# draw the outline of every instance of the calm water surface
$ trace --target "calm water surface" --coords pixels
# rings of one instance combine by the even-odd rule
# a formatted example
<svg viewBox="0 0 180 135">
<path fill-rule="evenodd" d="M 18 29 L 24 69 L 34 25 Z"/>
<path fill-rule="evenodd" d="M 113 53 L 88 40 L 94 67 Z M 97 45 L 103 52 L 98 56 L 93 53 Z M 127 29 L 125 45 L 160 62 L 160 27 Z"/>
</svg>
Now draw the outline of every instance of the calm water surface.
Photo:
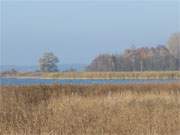
<svg viewBox="0 0 180 135">
<path fill-rule="evenodd" d="M 55 79 L 24 79 L 8 78 L 0 78 L 0 85 L 27 85 L 44 84 L 51 84 L 55 83 L 64 84 L 131 84 L 148 83 L 165 83 L 176 82 L 180 82 L 180 80 L 172 79 L 168 80 L 170 79 L 161 80 L 159 79 L 143 80 L 144 79 L 138 80 L 140 79 L 136 80 L 105 80 L 101 79 L 95 80 L 88 79 L 84 80 L 80 79 L 73 80 L 73 79 Z"/>
</svg>

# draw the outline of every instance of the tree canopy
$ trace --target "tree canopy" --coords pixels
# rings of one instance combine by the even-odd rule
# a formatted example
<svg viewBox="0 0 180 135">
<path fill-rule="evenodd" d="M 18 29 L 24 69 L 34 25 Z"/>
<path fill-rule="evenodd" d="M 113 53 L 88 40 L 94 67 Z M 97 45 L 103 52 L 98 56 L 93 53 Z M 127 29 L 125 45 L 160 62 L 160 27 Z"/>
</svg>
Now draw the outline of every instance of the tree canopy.
<svg viewBox="0 0 180 135">
<path fill-rule="evenodd" d="M 174 33 L 169 39 L 167 45 L 167 47 L 172 55 L 179 59 L 180 59 L 180 33 Z"/>
<path fill-rule="evenodd" d="M 59 61 L 58 57 L 56 56 L 51 52 L 47 52 L 45 53 L 44 53 L 42 57 L 39 59 L 39 63 L 40 71 L 45 72 L 54 72 L 58 71 L 58 66 L 57 65 Z"/>
<path fill-rule="evenodd" d="M 167 47 L 172 55 L 176 58 L 177 62 L 176 60 L 178 67 L 179 70 L 180 68 L 180 33 L 174 33 L 169 39 L 167 45 Z"/>
<path fill-rule="evenodd" d="M 150 47 L 134 48 L 127 49 L 124 53 L 116 55 L 102 54 L 97 56 L 91 63 L 87 68 L 87 70 L 94 71 L 141 71 L 164 70 L 176 70 L 177 68 L 176 59 L 165 46 L 161 45 L 157 46 L 159 47 Z"/>
</svg>

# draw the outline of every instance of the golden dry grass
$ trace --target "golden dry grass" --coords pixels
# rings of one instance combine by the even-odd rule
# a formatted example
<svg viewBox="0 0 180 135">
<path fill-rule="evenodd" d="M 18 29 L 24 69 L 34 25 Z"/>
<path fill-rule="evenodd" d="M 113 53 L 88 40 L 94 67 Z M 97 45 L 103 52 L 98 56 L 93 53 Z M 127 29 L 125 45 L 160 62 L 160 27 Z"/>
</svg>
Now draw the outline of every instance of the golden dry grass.
<svg viewBox="0 0 180 135">
<path fill-rule="evenodd" d="M 5 135 L 180 135 L 180 84 L 174 83 L 172 84 L 132 84 L 126 85 L 49 85 L 27 86 L 3 86 L 0 90 L 0 134 Z"/>
<path fill-rule="evenodd" d="M 142 72 L 51 72 L 53 73 L 49 72 L 45 73 L 41 72 L 21 72 L 12 74 L 10 73 L 2 73 L 0 74 L 1 76 L 18 77 L 33 77 L 50 78 L 67 79 L 180 79 L 180 71 L 146 71 Z"/>
</svg>

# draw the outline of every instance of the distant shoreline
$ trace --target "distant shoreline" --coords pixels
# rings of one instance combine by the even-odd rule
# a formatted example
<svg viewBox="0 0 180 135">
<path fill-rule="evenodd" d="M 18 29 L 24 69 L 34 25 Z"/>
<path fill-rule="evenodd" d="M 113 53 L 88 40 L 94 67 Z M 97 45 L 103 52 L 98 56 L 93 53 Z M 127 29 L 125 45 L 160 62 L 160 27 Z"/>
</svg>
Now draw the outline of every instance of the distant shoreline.
<svg viewBox="0 0 180 135">
<path fill-rule="evenodd" d="M 49 79 L 66 80 L 143 80 L 160 79 L 164 80 L 171 79 L 180 79 L 180 71 L 158 71 L 160 72 L 154 71 L 146 71 L 144 72 L 57 72 L 53 73 L 49 72 L 50 73 L 34 72 L 27 72 L 9 73 L 0 73 L 0 78 L 5 78 L 24 79 L 44 79 L 51 80 Z"/>
<path fill-rule="evenodd" d="M 36 77 L 0 77 L 1 80 L 1 78 L 4 79 L 31 79 L 46 80 L 180 80 L 180 78 L 129 78 L 123 79 L 125 78 L 121 79 L 123 78 L 44 78 L 38 77 L 40 78 Z"/>
</svg>

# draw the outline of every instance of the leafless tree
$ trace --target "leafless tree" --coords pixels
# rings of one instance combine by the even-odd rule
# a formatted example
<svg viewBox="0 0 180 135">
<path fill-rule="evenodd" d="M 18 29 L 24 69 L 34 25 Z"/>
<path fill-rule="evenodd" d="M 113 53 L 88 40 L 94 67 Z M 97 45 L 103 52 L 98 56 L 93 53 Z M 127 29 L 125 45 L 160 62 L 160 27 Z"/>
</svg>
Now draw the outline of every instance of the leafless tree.
<svg viewBox="0 0 180 135">
<path fill-rule="evenodd" d="M 47 52 L 45 53 L 44 53 L 42 57 L 39 59 L 39 63 L 40 71 L 45 72 L 54 72 L 58 71 L 58 67 L 57 64 L 59 61 L 58 57 L 56 56 L 51 52 Z"/>
<path fill-rule="evenodd" d="M 180 33 L 174 33 L 169 39 L 167 43 L 167 47 L 172 55 L 177 59 L 178 70 L 179 68 L 180 70 Z"/>
</svg>

